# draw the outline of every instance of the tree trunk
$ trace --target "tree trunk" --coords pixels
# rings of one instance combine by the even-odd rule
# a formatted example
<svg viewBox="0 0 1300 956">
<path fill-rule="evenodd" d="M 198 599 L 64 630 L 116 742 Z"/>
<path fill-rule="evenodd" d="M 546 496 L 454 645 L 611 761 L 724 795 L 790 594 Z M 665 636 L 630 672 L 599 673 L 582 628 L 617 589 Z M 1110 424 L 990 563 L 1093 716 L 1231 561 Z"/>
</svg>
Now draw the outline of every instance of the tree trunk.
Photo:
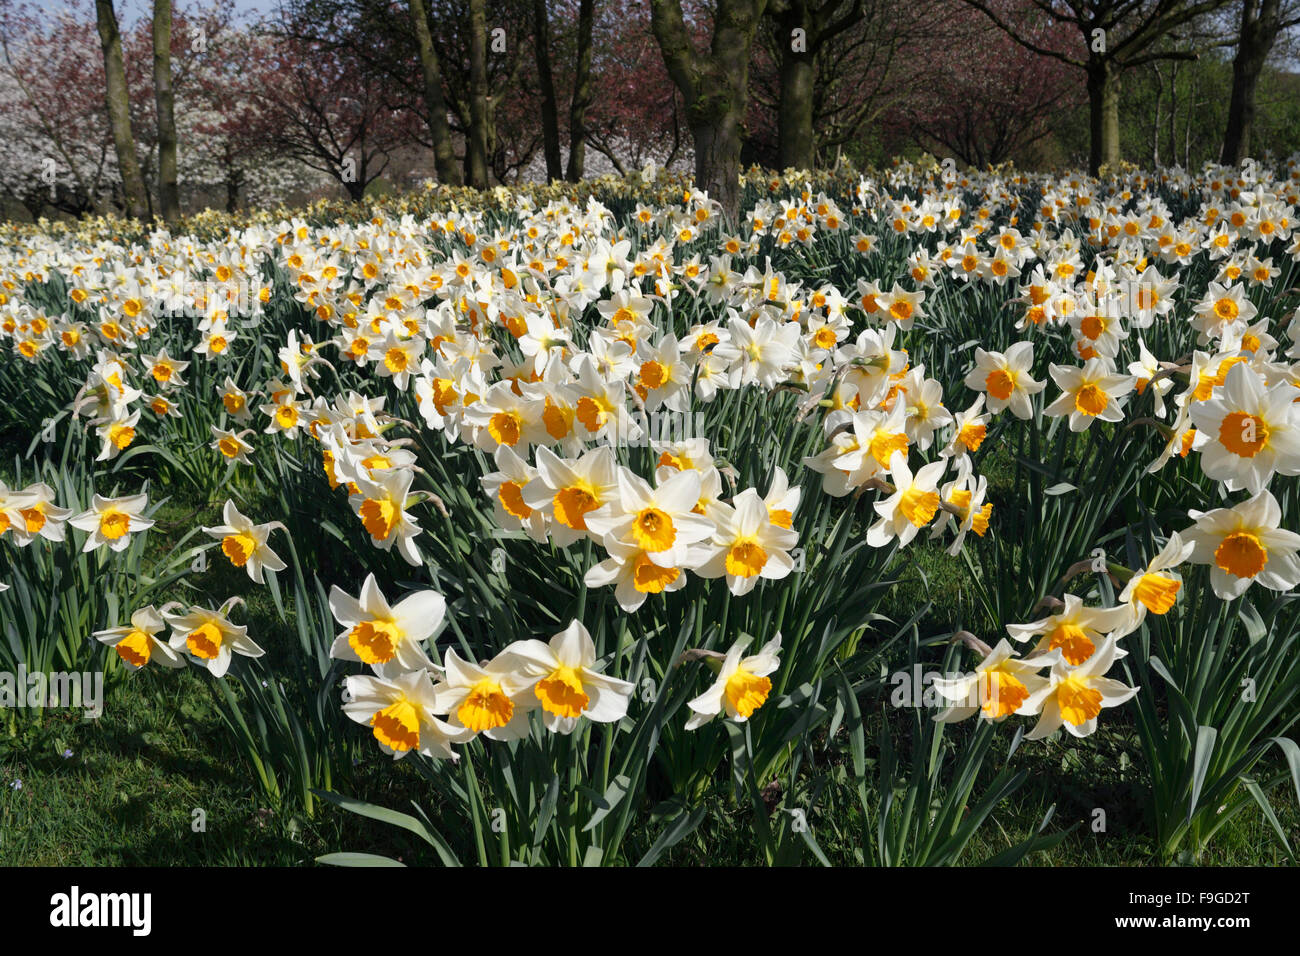
<svg viewBox="0 0 1300 956">
<path fill-rule="evenodd" d="M 542 101 L 542 119 L 544 151 L 548 181 L 559 180 L 563 174 L 558 122 L 558 108 L 549 50 L 549 25 L 545 0 L 534 0 L 533 6 L 535 39 L 535 55 Z"/>
<path fill-rule="evenodd" d="M 780 75 L 779 108 L 779 164 L 781 168 L 812 169 L 815 164 L 815 145 L 813 125 L 813 104 L 815 69 L 811 53 L 799 53 L 783 48 Z"/>
<path fill-rule="evenodd" d="M 583 178 L 585 167 L 586 136 L 585 117 L 592 100 L 591 82 L 592 42 L 594 19 L 594 0 L 581 0 L 579 9 L 578 42 L 574 90 L 570 112 L 570 147 L 566 179 L 576 183 Z"/>
<path fill-rule="evenodd" d="M 733 108 L 720 107 L 708 113 L 703 110 L 692 111 L 700 118 L 690 121 L 695 150 L 695 185 L 721 204 L 725 218 L 733 225 L 737 222 L 740 199 L 740 156 L 742 144 L 740 114 Z"/>
<path fill-rule="evenodd" d="M 1256 91 L 1260 75 L 1281 27 L 1280 0 L 1244 0 L 1236 54 L 1233 61 L 1233 79 L 1221 158 L 1221 163 L 1236 165 L 1249 156 L 1255 112 Z"/>
<path fill-rule="evenodd" d="M 242 183 L 242 177 L 237 169 L 232 169 L 227 172 L 225 179 L 226 202 L 225 206 L 226 212 L 232 214 L 237 211 L 239 194 Z"/>
<path fill-rule="evenodd" d="M 1119 94 L 1119 79 L 1116 67 L 1108 61 L 1094 57 L 1089 62 L 1087 69 L 1087 87 L 1089 99 L 1090 129 L 1090 173 L 1095 176 L 1103 165 L 1114 169 L 1120 161 L 1119 122 L 1118 114 Z"/>
<path fill-rule="evenodd" d="M 487 188 L 488 182 L 487 170 L 489 107 L 487 68 L 487 30 L 485 0 L 470 0 L 469 8 L 470 24 L 470 128 L 468 132 L 465 161 L 466 182 L 470 187 L 481 190 Z"/>
<path fill-rule="evenodd" d="M 695 185 L 721 204 L 723 217 L 733 229 L 739 218 L 742 127 L 747 103 L 749 58 L 755 31 L 766 6 L 766 0 L 718 0 L 713 21 L 713 34 L 708 54 L 695 52 L 679 0 L 651 0 L 652 29 L 669 73 L 686 102 L 686 119 L 695 144 Z"/>
<path fill-rule="evenodd" d="M 122 183 L 127 216 L 142 220 L 148 218 L 147 194 L 141 174 L 131 126 L 129 98 L 121 40 L 112 0 L 96 0 L 97 23 L 105 65 L 106 87 L 106 101 Z"/>
<path fill-rule="evenodd" d="M 447 115 L 447 108 L 442 86 L 440 65 L 432 43 L 424 0 L 409 0 L 409 7 L 423 78 L 425 106 L 434 155 L 435 169 L 439 181 L 448 185 L 459 186 L 462 182 L 462 176 L 455 157 Z"/>
<path fill-rule="evenodd" d="M 154 0 L 152 29 L 154 86 L 157 118 L 159 161 L 159 198 L 162 217 L 167 223 L 175 223 L 180 217 L 180 205 L 178 185 L 178 142 L 175 122 L 170 53 L 172 29 L 172 0 Z"/>
<path fill-rule="evenodd" d="M 1163 77 L 1160 71 L 1159 62 L 1152 63 L 1152 69 L 1156 79 L 1156 86 L 1154 99 L 1155 111 L 1153 126 L 1151 157 L 1151 163 L 1152 169 L 1158 169 L 1160 165 L 1160 154 L 1159 145 L 1161 126 L 1161 114 L 1163 94 Z"/>
<path fill-rule="evenodd" d="M 1171 68 L 1169 90 L 1168 132 L 1169 138 L 1169 162 L 1177 164 L 1179 154 L 1177 132 L 1178 94 L 1177 82 L 1180 64 L 1176 61 L 1171 61 Z"/>
<path fill-rule="evenodd" d="M 1255 99 L 1257 84 L 1263 61 L 1252 62 L 1243 58 L 1239 52 L 1233 63 L 1233 81 L 1229 103 L 1229 109 L 1221 156 L 1222 164 L 1237 165 L 1249 155 L 1255 112 Z"/>
</svg>

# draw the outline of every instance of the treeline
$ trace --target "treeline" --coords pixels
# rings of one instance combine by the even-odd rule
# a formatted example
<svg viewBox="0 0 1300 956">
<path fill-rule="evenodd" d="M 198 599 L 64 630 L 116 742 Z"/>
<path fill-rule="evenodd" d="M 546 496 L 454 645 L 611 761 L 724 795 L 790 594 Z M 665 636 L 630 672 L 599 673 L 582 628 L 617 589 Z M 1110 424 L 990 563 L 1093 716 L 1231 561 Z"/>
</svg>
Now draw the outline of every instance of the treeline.
<svg viewBox="0 0 1300 956">
<path fill-rule="evenodd" d="M 112 0 L 85 0 L 58 10 L 0 0 L 0 193 L 30 216 L 115 210 L 140 218 L 177 219 L 186 208 L 272 203 L 337 189 L 358 200 L 370 190 L 428 179 L 480 189 L 524 179 L 570 179 L 655 164 L 691 168 L 698 183 L 734 214 L 741 167 L 804 168 L 928 151 L 970 164 L 1085 165 L 1094 173 L 1120 162 L 1196 165 L 1300 148 L 1300 77 L 1290 71 L 1300 0 L 552 0 L 282 0 L 273 17 L 241 23 L 228 0 L 195 7 L 151 0 L 151 15 L 126 24 Z"/>
</svg>

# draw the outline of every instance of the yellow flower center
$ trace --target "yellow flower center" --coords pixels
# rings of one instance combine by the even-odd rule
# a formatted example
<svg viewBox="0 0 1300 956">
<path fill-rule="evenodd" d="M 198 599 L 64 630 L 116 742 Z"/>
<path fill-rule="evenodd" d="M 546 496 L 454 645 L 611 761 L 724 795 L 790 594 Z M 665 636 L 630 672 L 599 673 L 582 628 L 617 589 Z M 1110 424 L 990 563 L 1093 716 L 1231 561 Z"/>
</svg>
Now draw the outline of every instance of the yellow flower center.
<svg viewBox="0 0 1300 956">
<path fill-rule="evenodd" d="M 661 593 L 676 580 L 680 573 L 679 568 L 667 568 L 661 567 L 650 560 L 645 553 L 640 553 L 633 562 L 633 583 L 636 590 L 642 593 Z"/>
<path fill-rule="evenodd" d="M 1239 313 L 1239 309 L 1235 301 L 1229 298 L 1222 298 L 1216 301 L 1213 309 L 1216 316 L 1223 321 L 1231 321 L 1236 319 Z"/>
<path fill-rule="evenodd" d="M 589 704 L 589 696 L 583 691 L 583 684 L 577 672 L 573 668 L 561 666 L 536 684 L 534 692 L 546 711 L 560 717 L 570 718 L 579 716 Z"/>
<path fill-rule="evenodd" d="M 131 426 L 119 424 L 115 424 L 110 427 L 109 432 L 109 438 L 113 445 L 120 450 L 124 449 L 131 444 L 135 436 L 135 430 Z"/>
<path fill-rule="evenodd" d="M 187 638 L 187 647 L 195 656 L 207 660 L 216 659 L 223 640 L 223 635 L 220 628 L 209 620 L 190 633 Z"/>
<path fill-rule="evenodd" d="M 20 514 L 23 518 L 26 530 L 30 534 L 35 534 L 41 531 L 48 521 L 44 512 L 45 504 L 37 502 L 33 507 L 21 510 Z"/>
<path fill-rule="evenodd" d="M 1109 401 L 1109 397 L 1106 392 L 1094 383 L 1086 383 L 1076 394 L 1074 403 L 1076 411 L 1089 416 L 1096 416 L 1106 409 Z"/>
<path fill-rule="evenodd" d="M 1061 622 L 1049 634 L 1048 650 L 1061 649 L 1063 659 L 1072 666 L 1077 666 L 1088 660 L 1095 650 L 1095 644 L 1078 624 L 1070 622 Z"/>
<path fill-rule="evenodd" d="M 588 396 L 584 396 L 577 402 L 576 416 L 588 431 L 595 432 L 606 422 L 607 412 L 597 400 Z"/>
<path fill-rule="evenodd" d="M 1029 695 L 1026 687 L 1018 678 L 1000 667 L 986 670 L 982 676 L 980 705 L 985 717 L 992 719 L 1004 717 L 1015 712 L 1022 705 Z"/>
<path fill-rule="evenodd" d="M 1244 412 L 1231 412 L 1223 418 L 1219 433 L 1219 440 L 1229 451 L 1241 457 L 1252 458 L 1268 444 L 1269 428 L 1263 419 Z"/>
<path fill-rule="evenodd" d="M 504 481 L 498 489 L 498 498 L 504 510 L 510 515 L 520 520 L 525 520 L 531 516 L 532 510 L 523 500 L 520 484 L 512 481 Z"/>
<path fill-rule="evenodd" d="M 571 409 L 561 407 L 554 404 L 548 397 L 543 414 L 543 422 L 549 435 L 554 439 L 558 441 L 566 437 L 570 432 L 575 414 Z"/>
<path fill-rule="evenodd" d="M 222 437 L 218 443 L 218 448 L 225 457 L 233 459 L 241 453 L 241 447 L 239 441 L 232 437 Z"/>
<path fill-rule="evenodd" d="M 280 428 L 287 430 L 295 426 L 299 419 L 299 413 L 294 406 L 285 404 L 278 407 L 275 413 L 275 419 Z"/>
<path fill-rule="evenodd" d="M 599 502 L 590 485 L 583 483 L 562 489 L 553 497 L 553 507 L 555 518 L 562 524 L 574 530 L 586 531 L 585 514 L 599 506 Z"/>
<path fill-rule="evenodd" d="M 751 540 L 745 540 L 734 543 L 728 551 L 725 561 L 726 570 L 729 575 L 741 577 L 751 577 L 760 573 L 766 564 L 768 557 L 766 550 L 756 542 Z"/>
<path fill-rule="evenodd" d="M 390 498 L 378 499 L 367 498 L 362 504 L 359 510 L 360 517 L 365 528 L 375 540 L 385 540 L 391 535 L 398 520 L 399 510 L 396 504 Z"/>
<path fill-rule="evenodd" d="M 1009 399 L 1015 387 L 1015 380 L 1008 370 L 1002 369 L 995 369 L 986 376 L 985 384 L 987 391 L 996 398 L 1004 401 Z"/>
<path fill-rule="evenodd" d="M 977 451 L 988 433 L 986 428 L 983 424 L 969 423 L 962 427 L 958 435 L 959 441 L 971 452 Z"/>
<path fill-rule="evenodd" d="M 491 416 L 488 426 L 489 433 L 498 444 L 512 446 L 520 440 L 522 422 L 521 417 L 513 412 L 498 412 Z"/>
<path fill-rule="evenodd" d="M 151 660 L 152 646 L 148 635 L 138 629 L 134 629 L 115 645 L 115 651 L 123 661 L 135 667 L 142 667 Z"/>
<path fill-rule="evenodd" d="M 940 501 L 938 493 L 934 491 L 926 491 L 913 485 L 902 494 L 898 507 L 911 524 L 918 528 L 924 526 L 933 518 L 939 507 Z"/>
<path fill-rule="evenodd" d="M 887 468 L 892 454 L 896 451 L 905 451 L 908 444 L 907 434 L 878 432 L 871 437 L 869 444 L 869 450 L 872 456 L 882 468 Z"/>
<path fill-rule="evenodd" d="M 463 726 L 475 732 L 479 732 L 503 726 L 511 720 L 515 706 L 503 692 L 499 683 L 489 678 L 484 678 L 476 683 L 457 711 L 457 717 Z"/>
<path fill-rule="evenodd" d="M 640 381 L 647 389 L 655 389 L 660 387 L 668 381 L 668 371 L 663 364 L 657 361 L 648 361 L 642 364 L 640 371 Z"/>
<path fill-rule="evenodd" d="M 1165 614 L 1174 604 L 1181 585 L 1180 581 L 1155 573 L 1146 573 L 1140 578 L 1134 590 L 1134 596 L 1153 614 Z"/>
<path fill-rule="evenodd" d="M 410 359 L 407 353 L 402 348 L 392 347 L 385 352 L 384 363 L 389 372 L 393 374 L 399 374 L 406 371 L 409 365 Z"/>
<path fill-rule="evenodd" d="M 1067 676 L 1057 688 L 1056 695 L 1062 719 L 1073 726 L 1079 726 L 1096 717 L 1101 711 L 1102 696 L 1100 692 L 1088 686 L 1077 678 Z"/>
<path fill-rule="evenodd" d="M 383 620 L 362 621 L 350 630 L 348 637 L 349 645 L 363 662 L 370 665 L 388 662 L 393 658 L 403 633 L 394 622 Z"/>
<path fill-rule="evenodd" d="M 633 537 L 640 548 L 648 552 L 658 552 L 671 547 L 676 537 L 675 527 L 670 516 L 661 510 L 651 507 L 639 512 L 632 526 Z"/>
<path fill-rule="evenodd" d="M 130 515 L 117 509 L 110 508 L 101 513 L 100 520 L 100 531 L 103 537 L 113 540 L 121 539 L 129 531 Z"/>
<path fill-rule="evenodd" d="M 252 536 L 244 533 L 236 533 L 222 538 L 222 551 L 235 567 L 244 567 L 256 549 L 256 542 Z"/>
<path fill-rule="evenodd" d="M 727 679 L 724 694 L 734 710 L 744 718 L 748 718 L 765 703 L 771 689 L 771 680 L 766 677 L 757 677 L 741 666 Z"/>
<path fill-rule="evenodd" d="M 1263 570 L 1268 561 L 1267 549 L 1255 534 L 1245 531 L 1238 531 L 1226 536 L 1215 550 L 1215 563 L 1221 569 L 1239 578 L 1252 578 Z"/>
<path fill-rule="evenodd" d="M 371 719 L 374 737 L 382 744 L 394 751 L 409 751 L 419 746 L 419 717 L 417 708 L 404 694 L 399 700 L 377 712 Z"/>
</svg>

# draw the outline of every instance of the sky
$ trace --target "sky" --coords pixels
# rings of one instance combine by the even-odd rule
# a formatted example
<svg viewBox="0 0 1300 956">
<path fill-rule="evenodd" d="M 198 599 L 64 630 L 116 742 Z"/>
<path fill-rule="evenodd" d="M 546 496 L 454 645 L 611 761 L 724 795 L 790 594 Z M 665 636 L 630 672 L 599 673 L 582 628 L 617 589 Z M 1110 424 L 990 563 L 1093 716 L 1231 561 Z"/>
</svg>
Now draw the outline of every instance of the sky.
<svg viewBox="0 0 1300 956">
<path fill-rule="evenodd" d="M 233 6 L 240 19 L 255 19 L 273 12 L 278 4 L 278 0 L 233 0 Z M 152 16 L 152 0 L 118 0 L 117 6 L 119 17 L 127 23 Z M 184 0 L 174 0 L 175 6 L 188 6 L 193 4 Z"/>
</svg>

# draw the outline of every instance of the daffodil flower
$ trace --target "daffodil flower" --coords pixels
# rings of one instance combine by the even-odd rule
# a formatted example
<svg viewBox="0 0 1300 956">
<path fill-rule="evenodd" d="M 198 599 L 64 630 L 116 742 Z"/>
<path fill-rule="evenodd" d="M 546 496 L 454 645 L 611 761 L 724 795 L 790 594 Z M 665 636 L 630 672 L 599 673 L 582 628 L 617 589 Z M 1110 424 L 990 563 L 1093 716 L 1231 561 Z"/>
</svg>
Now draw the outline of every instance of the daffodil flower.
<svg viewBox="0 0 1300 956">
<path fill-rule="evenodd" d="M 766 504 L 755 489 L 749 487 L 736 496 L 730 505 L 719 503 L 711 509 L 708 516 L 715 522 L 716 529 L 707 547 L 709 555 L 695 571 L 703 578 L 725 577 L 732 595 L 741 596 L 750 592 L 760 579 L 779 580 L 792 573 L 794 563 L 788 551 L 798 543 L 798 533 L 773 523 Z"/>
<path fill-rule="evenodd" d="M 330 652 L 332 657 L 343 660 L 359 661 L 375 667 L 396 667 L 407 671 L 436 669 L 420 645 L 440 631 L 446 612 L 446 602 L 442 595 L 432 590 L 414 592 L 391 607 L 380 589 L 374 575 L 370 573 L 364 581 L 359 598 L 353 598 L 337 586 L 331 588 L 329 604 L 336 621 L 346 629 L 336 637 Z"/>
<path fill-rule="evenodd" d="M 142 516 L 148 502 L 147 495 L 142 494 L 117 498 L 105 498 L 95 493 L 90 508 L 68 519 L 68 523 L 74 527 L 90 533 L 83 548 L 83 554 L 106 544 L 115 552 L 121 552 L 129 546 L 132 534 L 149 529 L 155 522 Z"/>
<path fill-rule="evenodd" d="M 1300 475 L 1300 417 L 1294 403 L 1297 390 L 1286 380 L 1267 389 L 1259 374 L 1244 363 L 1237 363 L 1228 369 L 1222 386 L 1206 401 L 1191 403 L 1189 412 L 1196 434 L 1192 449 L 1201 452 L 1201 466 L 1207 476 L 1223 482 L 1228 491 L 1246 489 L 1255 495 L 1264 489 L 1274 473 Z"/>
<path fill-rule="evenodd" d="M 3 481 L 0 481 L 0 537 L 12 530 L 25 527 L 25 520 L 22 514 L 23 510 L 29 508 L 37 502 L 37 496 L 28 490 L 16 492 L 8 488 Z"/>
<path fill-rule="evenodd" d="M 581 622 L 574 619 L 565 630 L 551 637 L 550 641 L 530 640 L 517 642 L 507 647 L 503 653 L 514 659 L 518 673 L 534 681 L 533 692 L 543 711 L 543 720 L 548 730 L 567 735 L 577 727 L 580 717 L 599 723 L 617 722 L 626 715 L 629 699 L 636 685 L 601 673 L 597 668 L 596 648 L 588 632 Z"/>
<path fill-rule="evenodd" d="M 236 568 L 243 567 L 254 582 L 260 584 L 264 583 L 263 570 L 278 572 L 285 569 L 287 565 L 267 544 L 271 532 L 277 528 L 288 533 L 284 524 L 277 521 L 258 525 L 240 513 L 232 501 L 228 500 L 223 507 L 224 524 L 201 529 L 207 534 L 221 540 L 221 550 Z"/>
<path fill-rule="evenodd" d="M 16 523 L 12 519 L 0 518 L 0 527 L 5 526 L 6 521 L 10 521 L 19 547 L 29 545 L 39 537 L 57 543 L 65 540 L 67 519 L 73 514 L 70 509 L 61 508 L 54 504 L 55 492 L 49 485 L 42 482 L 27 486 L 17 497 L 27 499 L 27 504 L 9 508 L 11 513 L 16 512 Z M 0 493 L 0 503 L 4 496 Z"/>
<path fill-rule="evenodd" d="M 1134 619 L 1134 626 L 1141 623 L 1148 612 L 1160 615 L 1167 613 L 1174 605 L 1182 585 L 1182 576 L 1172 569 L 1188 560 L 1194 549 L 1194 541 L 1184 541 L 1178 532 L 1174 532 L 1169 538 L 1165 546 L 1142 571 L 1134 573 L 1117 599 L 1120 605 L 1129 605 Z"/>
<path fill-rule="evenodd" d="M 413 539 L 423 532 L 407 511 L 408 497 L 415 474 L 409 469 L 397 469 L 381 473 L 372 480 L 357 480 L 358 493 L 350 495 L 349 502 L 376 547 L 386 551 L 391 550 L 395 544 L 404 560 L 413 566 L 420 565 L 420 553 Z"/>
<path fill-rule="evenodd" d="M 1041 637 L 1034 652 L 1040 654 L 1059 649 L 1064 661 L 1071 666 L 1078 666 L 1090 659 L 1105 636 L 1119 637 L 1132 631 L 1136 626 L 1132 619 L 1132 612 L 1127 605 L 1110 608 L 1084 607 L 1082 598 L 1068 593 L 1064 595 L 1064 607 L 1058 612 L 1040 620 L 1027 624 L 1009 624 L 1005 626 L 1011 638 L 1022 642 L 1036 636 Z"/>
<path fill-rule="evenodd" d="M 1082 666 L 1071 668 L 1064 659 L 1053 666 L 1046 686 L 1032 693 L 1018 712 L 1027 715 L 1039 714 L 1039 720 L 1024 739 L 1035 740 L 1048 736 L 1062 726 L 1074 737 L 1086 737 L 1096 730 L 1098 716 L 1103 708 L 1118 706 L 1134 696 L 1140 688 L 1127 686 L 1117 680 L 1104 676 L 1117 656 L 1115 637 L 1106 639 L 1092 656 Z"/>
<path fill-rule="evenodd" d="M 631 613 L 640 608 L 649 595 L 674 592 L 687 584 L 686 570 L 698 568 L 710 556 L 710 551 L 702 545 L 690 545 L 679 551 L 648 553 L 636 545 L 608 535 L 601 543 L 608 553 L 607 558 L 587 570 L 584 580 L 588 589 L 614 584 L 616 601 L 625 612 Z"/>
<path fill-rule="evenodd" d="M 149 605 L 136 611 L 131 615 L 130 624 L 94 632 L 94 638 L 113 648 L 128 670 L 136 671 L 155 661 L 165 667 L 173 669 L 186 666 L 186 658 L 160 637 L 167 625 L 163 618 L 153 606 Z"/>
<path fill-rule="evenodd" d="M 436 716 L 436 698 L 429 671 L 421 669 L 394 676 L 350 676 L 345 680 L 346 695 L 343 711 L 353 721 L 370 726 L 374 736 L 384 751 L 399 759 L 413 751 L 435 759 L 459 760 L 459 755 L 450 748 L 452 743 L 463 743 L 475 736 L 472 730 L 452 725 Z"/>
<path fill-rule="evenodd" d="M 644 552 L 661 556 L 663 567 L 680 564 L 687 547 L 705 540 L 714 532 L 714 523 L 692 512 L 699 499 L 701 490 L 701 474 L 691 469 L 675 473 L 656 488 L 651 488 L 647 481 L 621 467 L 618 471 L 618 495 L 586 516 L 587 528 L 600 539 L 611 536 Z"/>
<path fill-rule="evenodd" d="M 963 720 L 977 713 L 983 718 L 997 721 L 1019 712 L 1033 693 L 1044 688 L 1049 682 L 1037 672 L 1060 661 L 1060 653 L 1054 651 L 1023 659 L 1015 658 L 1010 643 L 1004 637 L 970 673 L 954 678 L 939 677 L 932 682 L 936 692 L 951 704 L 934 717 L 936 721 L 947 723 Z"/>
<path fill-rule="evenodd" d="M 586 516 L 611 500 L 618 492 L 617 466 L 609 446 L 602 446 L 586 453 L 576 460 L 563 460 L 543 446 L 536 450 L 537 476 L 524 487 L 522 494 L 524 502 L 531 509 L 540 511 L 551 519 L 549 525 L 552 539 L 556 545 L 567 546 L 591 534 L 586 523 Z"/>
<path fill-rule="evenodd" d="M 185 613 L 176 613 L 180 605 L 174 602 L 163 607 L 160 612 L 174 633 L 168 642 L 174 651 L 186 650 L 201 662 L 215 678 L 223 677 L 229 669 L 234 653 L 255 659 L 264 655 L 265 651 L 247 636 L 247 626 L 233 624 L 227 617 L 236 603 L 243 603 L 240 598 L 232 597 L 216 610 L 193 606 Z"/>
<path fill-rule="evenodd" d="M 888 498 L 874 503 L 873 507 L 879 516 L 879 520 L 867 529 L 866 540 L 871 547 L 881 548 L 897 537 L 900 547 L 907 544 L 933 519 L 940 509 L 941 500 L 938 490 L 938 483 L 947 467 L 947 458 L 922 466 L 913 477 L 903 451 L 894 451 L 890 460 L 890 472 L 895 490 Z"/>
<path fill-rule="evenodd" d="M 492 498 L 494 515 L 498 525 L 505 530 L 524 530 L 534 541 L 545 541 L 547 532 L 547 517 L 544 511 L 530 507 L 523 499 L 523 489 L 537 476 L 537 472 L 509 446 L 501 445 L 496 450 L 494 458 L 498 471 L 485 475 L 481 480 L 483 488 Z"/>
<path fill-rule="evenodd" d="M 1194 563 L 1211 565 L 1210 582 L 1215 594 L 1225 601 L 1242 595 L 1253 582 L 1274 591 L 1288 591 L 1300 584 L 1300 534 L 1280 528 L 1282 510 L 1270 491 L 1265 489 L 1233 507 L 1203 512 L 1192 510 L 1188 514 L 1197 523 L 1182 533 L 1194 545 L 1189 560 Z"/>
<path fill-rule="evenodd" d="M 724 713 L 733 721 L 744 722 L 766 703 L 772 688 L 770 677 L 780 666 L 781 635 L 779 633 L 755 655 L 742 656 L 752 639 L 745 636 L 733 644 L 718 667 L 713 684 L 702 694 L 687 702 L 692 714 L 684 727 L 688 730 L 696 729 Z"/>
<path fill-rule="evenodd" d="M 1122 397 L 1135 386 L 1136 376 L 1115 373 L 1108 359 L 1090 358 L 1083 367 L 1051 365 L 1048 370 L 1063 394 L 1044 409 L 1044 414 L 1055 417 L 1067 415 L 1071 432 L 1083 432 L 1096 420 L 1114 422 L 1123 421 Z"/>
<path fill-rule="evenodd" d="M 101 440 L 101 450 L 95 461 L 104 461 L 114 459 L 135 440 L 141 412 L 140 408 L 120 416 L 115 415 L 98 426 L 96 430 Z"/>
<path fill-rule="evenodd" d="M 502 654 L 484 666 L 463 660 L 449 648 L 444 658 L 444 677 L 435 687 L 435 713 L 449 715 L 449 722 L 456 727 L 463 727 L 497 741 L 519 739 L 529 733 L 529 713 L 540 705 L 540 700 L 533 692 L 533 681 L 517 670 L 517 661 L 508 654 Z"/>
<path fill-rule="evenodd" d="M 1005 353 L 989 352 L 977 347 L 975 352 L 976 366 L 965 378 L 966 387 L 986 394 L 989 411 L 995 415 L 1008 408 L 1018 419 L 1027 420 L 1032 416 L 1031 396 L 1045 388 L 1045 383 L 1033 379 L 1030 373 L 1033 361 L 1033 342 L 1026 341 L 1013 344 Z"/>
<path fill-rule="evenodd" d="M 213 425 L 210 430 L 214 440 L 209 447 L 217 451 L 230 462 L 248 465 L 252 465 L 248 455 L 254 451 L 253 446 L 243 440 L 243 435 L 247 434 L 252 430 L 246 430 L 239 433 L 228 430 L 220 429 Z"/>
</svg>

